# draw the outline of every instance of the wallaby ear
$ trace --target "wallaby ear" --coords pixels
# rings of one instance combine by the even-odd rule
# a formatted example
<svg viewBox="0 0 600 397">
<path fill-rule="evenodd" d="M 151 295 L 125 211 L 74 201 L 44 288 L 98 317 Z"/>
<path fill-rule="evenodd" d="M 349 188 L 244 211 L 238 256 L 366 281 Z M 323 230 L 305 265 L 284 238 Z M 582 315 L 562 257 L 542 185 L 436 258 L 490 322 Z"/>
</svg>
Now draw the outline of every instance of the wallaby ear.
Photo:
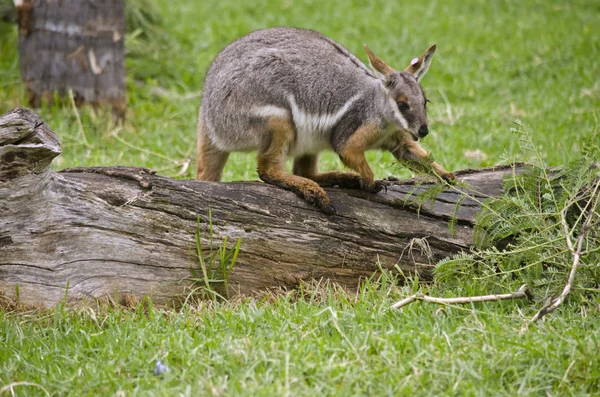
<svg viewBox="0 0 600 397">
<path fill-rule="evenodd" d="M 415 58 L 411 61 L 410 65 L 405 68 L 404 71 L 413 74 L 418 82 L 425 75 L 428 70 L 432 60 L 434 54 L 436 49 L 436 44 L 432 44 L 419 58 Z"/>
<path fill-rule="evenodd" d="M 379 78 L 383 80 L 385 79 L 394 72 L 394 69 L 389 66 L 382 60 L 375 55 L 369 48 L 365 43 L 364 47 L 368 57 L 370 63 L 374 70 L 380 74 Z"/>
</svg>

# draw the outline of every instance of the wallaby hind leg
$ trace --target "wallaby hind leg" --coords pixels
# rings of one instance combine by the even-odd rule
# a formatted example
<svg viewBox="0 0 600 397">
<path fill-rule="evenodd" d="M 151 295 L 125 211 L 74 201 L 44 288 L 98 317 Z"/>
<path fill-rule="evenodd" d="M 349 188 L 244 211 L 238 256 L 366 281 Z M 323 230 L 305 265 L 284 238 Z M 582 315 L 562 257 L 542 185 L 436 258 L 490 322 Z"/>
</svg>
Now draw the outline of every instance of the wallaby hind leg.
<svg viewBox="0 0 600 397">
<path fill-rule="evenodd" d="M 275 118 L 268 120 L 268 125 L 270 137 L 269 142 L 258 152 L 258 172 L 260 179 L 267 183 L 276 185 L 287 190 L 292 191 L 309 203 L 318 207 L 319 209 L 328 214 L 335 214 L 335 209 L 329 198 L 323 189 L 316 183 L 309 179 L 289 174 L 285 168 L 285 162 L 290 145 L 293 141 L 295 135 L 293 126 L 289 121 Z"/>
<path fill-rule="evenodd" d="M 361 179 L 358 173 L 342 171 L 331 171 L 319 173 L 317 164 L 318 160 L 318 155 L 304 155 L 294 159 L 293 168 L 293 174 L 307 178 L 308 178 L 318 183 L 321 187 L 338 186 L 341 188 L 357 189 L 361 189 Z"/>
<path fill-rule="evenodd" d="M 219 150 L 214 145 L 205 134 L 201 123 L 198 128 L 197 164 L 196 180 L 203 181 L 220 181 L 223 169 L 230 153 Z"/>
</svg>

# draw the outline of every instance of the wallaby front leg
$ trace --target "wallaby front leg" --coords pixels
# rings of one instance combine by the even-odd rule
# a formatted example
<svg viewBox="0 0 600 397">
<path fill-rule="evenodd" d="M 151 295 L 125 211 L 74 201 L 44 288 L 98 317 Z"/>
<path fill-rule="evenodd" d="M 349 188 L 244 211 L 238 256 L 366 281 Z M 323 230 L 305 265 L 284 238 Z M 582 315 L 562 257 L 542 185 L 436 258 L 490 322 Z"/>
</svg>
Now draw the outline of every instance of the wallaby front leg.
<svg viewBox="0 0 600 397">
<path fill-rule="evenodd" d="M 356 130 L 344 144 L 342 148 L 337 152 L 344 164 L 355 171 L 360 175 L 360 187 L 364 190 L 373 193 L 377 193 L 386 187 L 384 183 L 374 180 L 374 175 L 365 157 L 365 151 L 375 144 L 380 138 L 380 134 L 378 128 L 373 125 L 364 125 Z"/>
<path fill-rule="evenodd" d="M 262 149 L 258 152 L 258 172 L 260 179 L 267 183 L 276 185 L 287 190 L 292 191 L 309 203 L 318 207 L 319 209 L 328 214 L 335 214 L 335 208 L 325 191 L 315 182 L 309 179 L 289 174 L 285 168 L 285 163 L 288 151 L 291 144 L 294 140 L 295 134 L 292 124 L 286 120 L 273 118 L 268 121 L 269 135 L 269 140 Z"/>
<path fill-rule="evenodd" d="M 442 166 L 434 162 L 428 162 L 427 159 L 428 153 L 416 141 L 406 140 L 400 149 L 392 152 L 397 159 L 407 164 L 412 169 L 418 172 L 432 172 L 438 175 L 448 182 L 456 179 L 454 174 L 445 170 Z"/>
<path fill-rule="evenodd" d="M 321 187 L 338 186 L 341 188 L 357 189 L 361 189 L 361 179 L 360 175 L 354 172 L 338 171 L 318 172 L 318 155 L 308 154 L 310 155 L 304 155 L 294 159 L 293 168 L 293 174 L 307 178 L 308 178 L 318 183 Z"/>
</svg>

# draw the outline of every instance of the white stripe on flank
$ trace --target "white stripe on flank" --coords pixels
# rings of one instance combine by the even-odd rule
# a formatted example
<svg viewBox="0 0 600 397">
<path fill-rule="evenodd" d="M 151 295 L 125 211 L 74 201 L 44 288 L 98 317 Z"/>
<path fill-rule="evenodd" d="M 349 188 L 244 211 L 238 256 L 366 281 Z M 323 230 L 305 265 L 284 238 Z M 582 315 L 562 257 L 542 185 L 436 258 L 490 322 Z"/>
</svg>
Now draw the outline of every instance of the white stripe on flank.
<svg viewBox="0 0 600 397">
<path fill-rule="evenodd" d="M 261 106 L 252 108 L 251 113 L 255 116 L 268 118 L 271 117 L 278 117 L 282 118 L 289 119 L 289 113 L 286 109 L 272 105 Z"/>
<path fill-rule="evenodd" d="M 360 97 L 359 93 L 349 99 L 343 106 L 334 113 L 316 114 L 307 113 L 299 108 L 293 95 L 288 96 L 291 109 L 293 122 L 296 128 L 297 136 L 295 147 L 291 151 L 292 155 L 306 154 L 309 153 L 315 154 L 324 150 L 331 149 L 330 136 L 330 131 L 340 120 L 345 115 L 355 101 L 356 102 Z"/>
<path fill-rule="evenodd" d="M 299 134 L 320 134 L 327 133 L 345 114 L 355 101 L 359 99 L 361 96 L 357 94 L 351 98 L 338 110 L 334 113 L 318 114 L 312 114 L 306 113 L 298 107 L 298 106 L 292 94 L 288 98 L 291 107 L 293 120 L 296 128 Z"/>
</svg>

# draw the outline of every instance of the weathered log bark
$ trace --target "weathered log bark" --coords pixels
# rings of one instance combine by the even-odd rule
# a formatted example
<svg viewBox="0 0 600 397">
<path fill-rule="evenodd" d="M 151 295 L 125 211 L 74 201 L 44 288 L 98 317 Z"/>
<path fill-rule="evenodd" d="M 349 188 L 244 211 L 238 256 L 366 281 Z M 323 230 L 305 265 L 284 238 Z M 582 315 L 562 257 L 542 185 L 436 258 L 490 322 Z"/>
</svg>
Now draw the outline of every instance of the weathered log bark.
<svg viewBox="0 0 600 397">
<path fill-rule="evenodd" d="M 63 299 L 68 284 L 68 298 L 74 300 L 107 296 L 151 297 L 157 304 L 184 298 L 191 284 L 191 268 L 198 268 L 195 240 L 199 215 L 203 250 L 208 251 L 208 211 L 212 210 L 215 245 L 228 235 L 230 240 L 243 239 L 238 261 L 229 280 L 231 293 L 250 293 L 272 287 L 294 287 L 304 280 L 327 278 L 352 288 L 378 270 L 377 260 L 388 270 L 396 265 L 406 274 L 418 274 L 427 281 L 436 261 L 472 245 L 473 221 L 479 207 L 478 201 L 500 193 L 503 176 L 513 171 L 510 167 L 457 172 L 458 179 L 469 184 L 475 199 L 462 196 L 457 190 L 447 190 L 419 208 L 411 200 L 433 185 L 424 178 L 389 183 L 388 191 L 373 195 L 353 190 L 327 189 L 339 213 L 334 216 L 326 216 L 291 193 L 266 184 L 254 182 L 215 183 L 168 179 L 143 168 L 109 167 L 74 168 L 57 173 L 49 169 L 52 159 L 61 153 L 60 144 L 50 128 L 28 109 L 18 108 L 0 118 L 0 290 L 14 299 L 18 292 L 21 303 L 49 306 Z M 456 232 L 450 233 L 447 220 L 456 215 Z"/>
<path fill-rule="evenodd" d="M 29 94 L 31 106 L 39 106 L 42 100 L 52 102 L 55 91 L 61 96 L 67 96 L 71 89 L 76 103 L 84 103 L 110 105 L 117 117 L 123 117 L 126 109 L 125 90 L 124 46 L 125 29 L 124 0 L 88 0 L 68 1 L 46 0 L 23 0 L 16 2 L 19 28 L 19 56 L 21 75 Z"/>
</svg>

